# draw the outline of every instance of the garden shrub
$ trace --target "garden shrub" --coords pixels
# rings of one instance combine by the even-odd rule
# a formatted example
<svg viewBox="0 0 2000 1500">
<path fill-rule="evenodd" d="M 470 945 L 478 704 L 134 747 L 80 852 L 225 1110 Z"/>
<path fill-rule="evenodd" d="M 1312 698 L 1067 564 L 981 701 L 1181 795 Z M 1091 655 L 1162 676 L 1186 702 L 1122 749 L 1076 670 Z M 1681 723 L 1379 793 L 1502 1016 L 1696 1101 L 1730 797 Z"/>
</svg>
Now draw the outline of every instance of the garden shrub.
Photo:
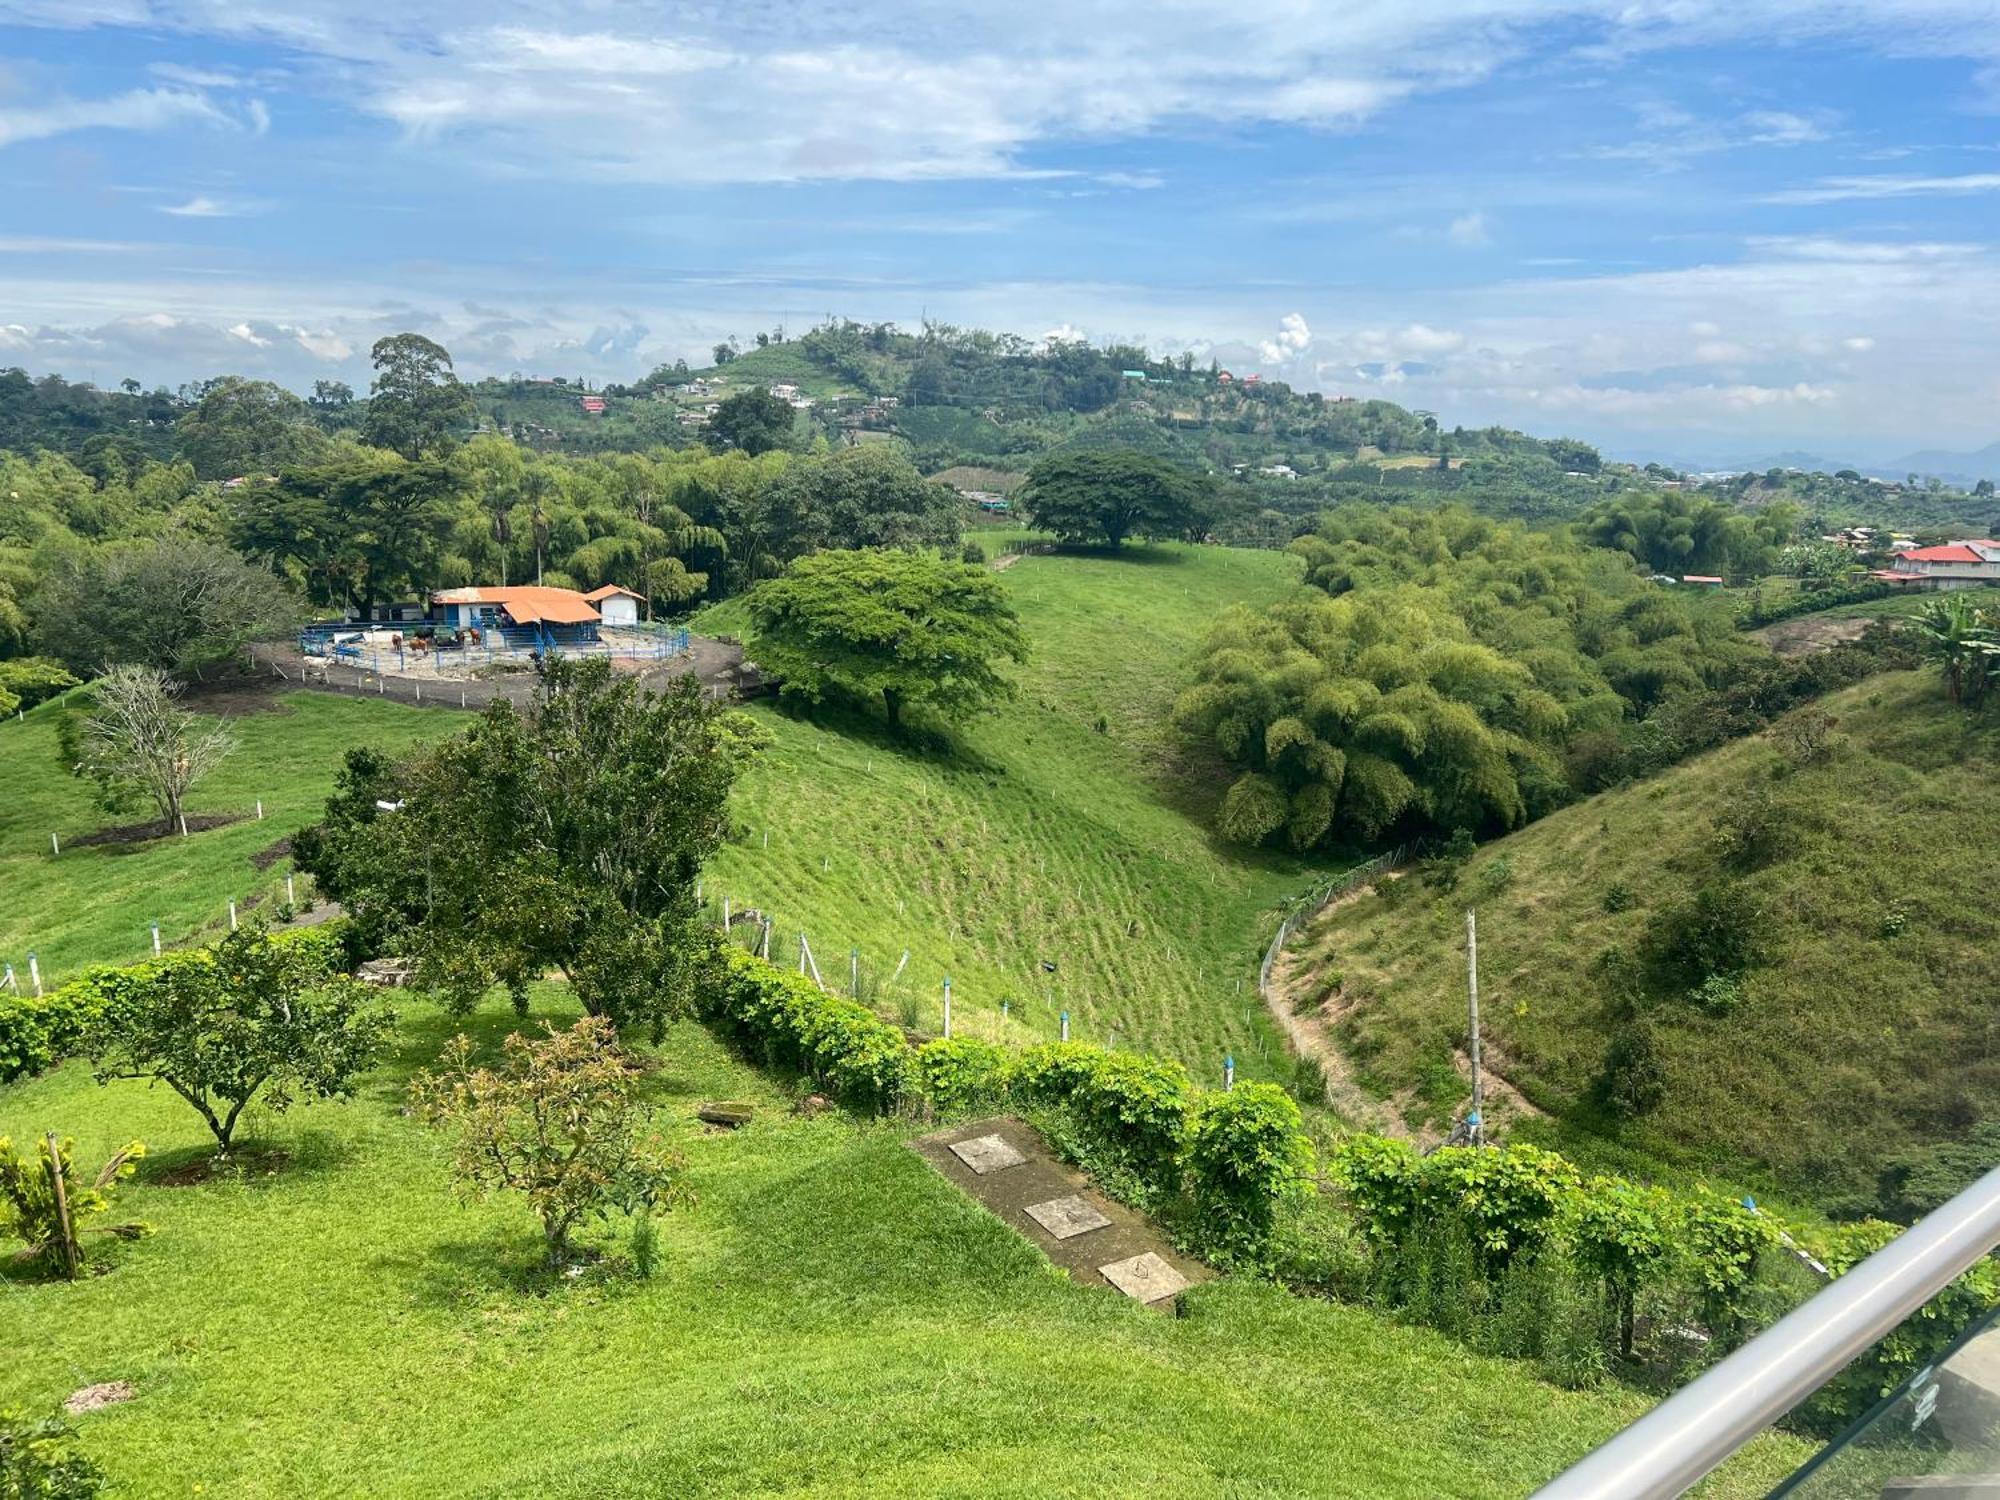
<svg viewBox="0 0 2000 1500">
<path fill-rule="evenodd" d="M 131 1241 L 151 1232 L 146 1224 L 95 1225 L 89 1222 L 111 1207 L 110 1188 L 134 1174 L 136 1161 L 146 1153 L 142 1142 L 135 1140 L 113 1155 L 89 1182 L 77 1174 L 74 1158 L 75 1140 L 48 1136 L 36 1139 L 25 1153 L 16 1150 L 9 1138 L 0 1135 L 0 1229 L 25 1242 L 26 1248 L 16 1257 L 45 1272 L 75 1280 L 85 1259 L 85 1234 L 105 1234 Z"/>
<path fill-rule="evenodd" d="M 939 1039 L 917 1048 L 913 1062 L 914 1083 L 919 1093 L 941 1114 L 962 1113 L 994 1105 L 1006 1094 L 1008 1078 L 1008 1052 L 995 1044 L 971 1039 Z"/>
<path fill-rule="evenodd" d="M 1251 1082 L 1223 1092 L 1205 1094 L 1197 1104 L 1187 1127 L 1184 1163 L 1196 1220 L 1196 1235 L 1206 1256 L 1225 1266 L 1267 1265 L 1273 1236 L 1283 1215 L 1301 1204 L 1311 1193 L 1315 1152 L 1302 1132 L 1300 1112 L 1292 1098 L 1274 1084 Z"/>
<path fill-rule="evenodd" d="M 1178 1185 L 1178 1167 L 1194 1091 L 1186 1070 L 1177 1062 L 1132 1053 L 1110 1052 L 1087 1044 L 1057 1042 L 1031 1048 L 1022 1053 L 1012 1068 L 1015 1088 L 1026 1100 L 1062 1110 L 1081 1133 L 1079 1142 L 1092 1164 L 1128 1174 L 1153 1191 L 1173 1191 Z"/>
<path fill-rule="evenodd" d="M 760 1049 L 768 1062 L 795 1069 L 848 1103 L 879 1109 L 893 1108 L 910 1089 L 911 1053 L 902 1033 L 856 1001 L 820 990 L 806 977 L 787 973 L 735 946 L 725 944 L 700 990 L 699 1003 L 706 1017 L 722 1024 L 741 1040 Z"/>
<path fill-rule="evenodd" d="M 78 1450 L 76 1430 L 59 1411 L 43 1418 L 32 1418 L 17 1410 L 0 1409 L 0 1496 L 10 1500 L 88 1500 L 102 1492 L 104 1473 L 94 1461 Z"/>
<path fill-rule="evenodd" d="M 1596 1091 L 1606 1110 L 1622 1119 L 1635 1119 L 1654 1110 L 1665 1100 L 1667 1089 L 1665 1073 L 1649 1030 L 1643 1026 L 1627 1024 L 1614 1033 L 1607 1048 Z"/>
</svg>

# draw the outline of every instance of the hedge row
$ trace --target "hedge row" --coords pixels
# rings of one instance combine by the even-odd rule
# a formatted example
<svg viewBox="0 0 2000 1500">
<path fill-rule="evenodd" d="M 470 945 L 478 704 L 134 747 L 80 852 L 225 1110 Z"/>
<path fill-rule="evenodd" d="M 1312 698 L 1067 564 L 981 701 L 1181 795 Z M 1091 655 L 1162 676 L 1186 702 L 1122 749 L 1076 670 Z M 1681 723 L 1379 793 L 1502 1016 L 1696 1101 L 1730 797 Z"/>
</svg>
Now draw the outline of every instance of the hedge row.
<svg viewBox="0 0 2000 1500">
<path fill-rule="evenodd" d="M 91 1026 L 108 1004 L 123 999 L 164 972 L 180 966 L 209 963 L 209 950 L 204 947 L 172 951 L 130 966 L 99 965 L 86 969 L 79 977 L 39 996 L 0 994 L 0 1084 L 40 1072 L 81 1048 Z M 275 933 L 274 941 L 320 949 L 328 968 L 346 968 L 348 960 L 343 921 Z"/>
<path fill-rule="evenodd" d="M 1130 1188 L 1149 1207 L 1186 1214 L 1189 1238 L 1203 1253 L 1226 1264 L 1261 1264 L 1284 1213 L 1309 1195 L 1314 1157 L 1294 1101 L 1274 1085 L 1250 1083 L 1221 1094 L 1201 1094 L 1178 1063 L 1071 1042 L 1039 1045 L 1018 1052 L 972 1039 L 935 1040 L 916 1048 L 871 1010 L 726 944 L 700 1002 L 704 1018 L 774 1065 L 788 1066 L 849 1103 L 880 1110 L 921 1105 L 945 1114 L 1005 1106 L 1027 1107 L 1048 1123 L 1061 1149 Z"/>
<path fill-rule="evenodd" d="M 1838 1275 L 1893 1238 L 1898 1227 L 1869 1220 L 1821 1229 L 1789 1224 L 1702 1188 L 1683 1193 L 1612 1177 L 1586 1177 L 1563 1156 L 1525 1144 L 1480 1148 L 1447 1147 L 1422 1157 L 1404 1142 L 1359 1135 L 1344 1143 L 1329 1165 L 1373 1251 L 1379 1295 L 1476 1343 L 1507 1321 L 1532 1323 L 1538 1342 L 1550 1334 L 1544 1305 L 1527 1318 L 1511 1302 L 1524 1287 L 1545 1303 L 1551 1278 L 1572 1285 L 1570 1305 L 1586 1309 L 1592 1357 L 1583 1368 L 1600 1370 L 1612 1355 L 1631 1359 L 1639 1328 L 1702 1332 L 1684 1357 L 1697 1365 L 1734 1346 L 1819 1287 L 1792 1256 L 1804 1250 Z M 2000 1266 L 1987 1259 L 1965 1273 L 1894 1334 L 1863 1355 L 1803 1407 L 1794 1424 L 1824 1435 L 1836 1431 L 1897 1385 L 2000 1297 Z M 1669 1366 L 1675 1355 L 1656 1341 L 1645 1357 L 1656 1368 Z M 1502 1347 L 1495 1352 L 1543 1356 L 1547 1347 Z M 1429 1299 L 1426 1281 L 1449 1282 L 1447 1296 Z"/>
</svg>

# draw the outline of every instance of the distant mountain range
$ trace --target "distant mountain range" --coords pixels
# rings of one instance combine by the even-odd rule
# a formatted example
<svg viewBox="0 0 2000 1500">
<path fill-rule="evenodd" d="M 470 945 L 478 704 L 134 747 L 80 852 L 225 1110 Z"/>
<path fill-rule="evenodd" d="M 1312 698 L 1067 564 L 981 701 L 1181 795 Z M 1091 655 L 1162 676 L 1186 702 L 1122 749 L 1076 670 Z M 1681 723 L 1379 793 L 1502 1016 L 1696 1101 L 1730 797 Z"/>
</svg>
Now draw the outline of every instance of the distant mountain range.
<svg viewBox="0 0 2000 1500">
<path fill-rule="evenodd" d="M 1772 468 L 1792 468 L 1831 474 L 1848 467 L 1866 476 L 1903 481 L 1911 472 L 1925 478 L 1933 477 L 1966 489 L 1984 477 L 2000 481 L 2000 440 L 1974 451 L 1920 450 L 1880 463 L 1862 462 L 1796 450 L 1718 461 L 1681 459 L 1674 466 L 1700 471 L 1730 470 L 1760 471 Z"/>
</svg>

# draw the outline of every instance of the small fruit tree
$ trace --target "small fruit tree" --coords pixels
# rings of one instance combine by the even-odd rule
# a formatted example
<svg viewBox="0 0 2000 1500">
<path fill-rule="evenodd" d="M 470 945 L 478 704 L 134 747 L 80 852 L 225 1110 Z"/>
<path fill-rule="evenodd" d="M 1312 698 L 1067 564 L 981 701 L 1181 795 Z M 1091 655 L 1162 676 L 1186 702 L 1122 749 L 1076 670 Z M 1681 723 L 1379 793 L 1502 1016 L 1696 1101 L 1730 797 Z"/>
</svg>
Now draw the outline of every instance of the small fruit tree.
<svg viewBox="0 0 2000 1500">
<path fill-rule="evenodd" d="M 477 1198 L 497 1189 L 521 1192 L 542 1223 L 548 1267 L 559 1268 L 568 1257 L 570 1236 L 585 1219 L 607 1219 L 615 1213 L 653 1214 L 685 1199 L 684 1162 L 651 1128 L 651 1111 L 641 1094 L 641 1078 L 608 1020 L 587 1015 L 565 1031 L 545 1022 L 542 1038 L 510 1034 L 499 1067 L 474 1066 L 472 1040 L 462 1033 L 446 1046 L 440 1070 L 420 1072 L 409 1086 L 412 1108 L 428 1124 L 455 1133 L 452 1169 L 465 1196 Z"/>
<path fill-rule="evenodd" d="M 333 1098 L 347 1095 L 394 1023 L 394 1016 L 375 1002 L 367 986 L 333 969 L 329 945 L 274 940 L 259 930 L 249 928 L 227 935 L 209 951 L 205 963 L 170 964 L 134 971 L 134 982 L 116 987 L 92 1025 L 86 1044 L 99 1082 L 135 1078 L 164 1082 L 202 1116 L 223 1152 L 228 1150 L 244 1106 L 260 1094 L 266 1107 L 281 1112 L 301 1097 Z"/>
</svg>

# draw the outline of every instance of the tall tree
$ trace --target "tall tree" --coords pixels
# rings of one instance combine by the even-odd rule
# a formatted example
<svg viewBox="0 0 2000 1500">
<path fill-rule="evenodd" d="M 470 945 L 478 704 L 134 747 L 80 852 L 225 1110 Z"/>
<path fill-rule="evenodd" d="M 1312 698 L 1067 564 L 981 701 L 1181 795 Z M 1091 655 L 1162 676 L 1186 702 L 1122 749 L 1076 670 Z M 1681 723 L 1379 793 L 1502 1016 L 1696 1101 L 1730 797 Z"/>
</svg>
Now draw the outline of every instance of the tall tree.
<svg viewBox="0 0 2000 1500">
<path fill-rule="evenodd" d="M 364 431 L 368 442 L 394 450 L 410 461 L 447 446 L 459 430 L 470 425 L 477 413 L 473 398 L 453 373 L 451 356 L 441 345 L 419 334 L 403 333 L 377 340 L 370 353 L 376 371 Z"/>
<path fill-rule="evenodd" d="M 1029 522 L 1070 542 L 1097 542 L 1116 549 L 1129 536 L 1157 539 L 1185 536 L 1196 524 L 1203 498 L 1201 476 L 1166 461 L 1130 449 L 1056 454 L 1035 463 L 1019 496 Z"/>
<path fill-rule="evenodd" d="M 1000 579 L 985 567 L 943 561 L 931 553 L 870 549 L 819 552 L 797 561 L 783 577 L 759 585 L 751 597 L 754 659 L 779 680 L 783 693 L 817 702 L 829 696 L 881 701 L 891 724 L 900 725 L 907 707 L 924 704 L 947 718 L 963 718 L 1016 691 L 997 666 L 1001 659 L 1026 660 L 1026 642 Z"/>
<path fill-rule="evenodd" d="M 734 393 L 722 401 L 710 419 L 708 429 L 710 435 L 753 456 L 789 445 L 796 421 L 796 413 L 789 402 L 760 387 Z"/>
<path fill-rule="evenodd" d="M 305 402 L 272 382 L 230 376 L 214 382 L 193 408 L 180 417 L 176 425 L 180 448 L 202 480 L 266 476 L 287 465 L 313 461 L 326 447 L 326 439 L 312 423 Z"/>
</svg>

